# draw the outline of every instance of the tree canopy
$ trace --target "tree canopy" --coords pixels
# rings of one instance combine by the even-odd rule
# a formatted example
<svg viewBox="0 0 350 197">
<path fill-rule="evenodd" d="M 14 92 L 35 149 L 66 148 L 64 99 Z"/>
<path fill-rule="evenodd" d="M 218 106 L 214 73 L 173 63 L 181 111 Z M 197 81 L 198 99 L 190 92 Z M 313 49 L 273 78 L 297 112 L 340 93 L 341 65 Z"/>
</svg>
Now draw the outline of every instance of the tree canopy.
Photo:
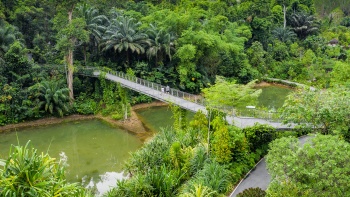
<svg viewBox="0 0 350 197">
<path fill-rule="evenodd" d="M 342 196 L 350 195 L 350 191 L 348 186 L 350 174 L 350 168 L 348 164 L 350 160 L 350 144 L 336 136 L 322 135 L 310 136 L 308 140 L 304 145 L 300 144 L 297 138 L 283 138 L 273 141 L 270 145 L 269 153 L 266 157 L 267 167 L 272 178 L 272 181 L 267 190 L 267 196 Z"/>
</svg>

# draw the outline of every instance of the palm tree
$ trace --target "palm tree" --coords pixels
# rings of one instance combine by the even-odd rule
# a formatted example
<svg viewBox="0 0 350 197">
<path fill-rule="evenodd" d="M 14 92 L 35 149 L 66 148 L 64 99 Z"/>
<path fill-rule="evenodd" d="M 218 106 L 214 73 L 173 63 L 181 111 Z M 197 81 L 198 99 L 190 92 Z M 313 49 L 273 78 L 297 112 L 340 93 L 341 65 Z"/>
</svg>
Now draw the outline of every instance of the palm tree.
<svg viewBox="0 0 350 197">
<path fill-rule="evenodd" d="M 126 60 L 128 66 L 129 64 L 129 50 L 133 53 L 141 54 L 145 53 L 145 47 L 151 45 L 150 41 L 147 34 L 138 31 L 138 27 L 142 24 L 139 22 L 135 23 L 133 18 L 125 16 L 120 16 L 115 20 L 114 20 L 103 38 L 101 46 L 102 46 L 104 51 L 111 49 L 114 49 L 114 51 L 120 53 L 124 51 L 126 54 Z"/>
<path fill-rule="evenodd" d="M 313 15 L 309 15 L 302 12 L 298 12 L 300 13 L 294 13 L 291 15 L 290 22 L 292 27 L 294 31 L 298 36 L 299 38 L 303 39 L 307 37 L 309 35 L 314 33 L 318 31 L 318 27 L 319 28 L 317 23 L 315 23 L 315 18 Z"/>
<path fill-rule="evenodd" d="M 164 56 L 168 56 L 171 61 L 171 53 L 174 49 L 174 40 L 175 40 L 174 36 L 170 36 L 172 35 L 163 30 L 158 30 L 157 27 L 151 24 L 151 28 L 147 31 L 149 37 L 151 41 L 151 46 L 148 48 L 146 53 L 149 59 L 150 59 L 155 56 L 155 66 L 157 67 L 158 60 L 159 61 L 163 61 Z"/>
<path fill-rule="evenodd" d="M 94 47 L 94 48 L 98 49 L 98 45 L 102 36 L 105 32 L 106 31 L 108 26 L 109 26 L 109 19 L 104 15 L 99 15 L 99 11 L 96 9 L 86 4 L 82 4 L 77 8 L 78 10 L 79 15 L 85 20 L 86 24 L 86 28 L 85 28 L 90 34 L 90 43 L 92 43 Z M 86 48 L 88 44 L 89 43 L 84 43 L 84 60 L 86 64 Z"/>
<path fill-rule="evenodd" d="M 280 27 L 276 27 L 278 28 L 275 28 L 272 32 L 273 37 L 285 43 L 289 41 L 293 41 L 296 35 L 294 32 L 287 28 Z"/>
<path fill-rule="evenodd" d="M 69 93 L 69 89 L 65 87 L 61 87 L 63 86 L 63 82 L 61 81 L 43 81 L 43 82 L 36 84 L 28 89 L 31 91 L 35 93 L 35 97 L 39 102 L 38 107 L 40 108 L 44 108 L 45 111 L 50 113 L 51 114 L 58 113 L 59 116 L 63 116 L 63 113 L 69 111 L 69 104 L 70 100 Z"/>
</svg>

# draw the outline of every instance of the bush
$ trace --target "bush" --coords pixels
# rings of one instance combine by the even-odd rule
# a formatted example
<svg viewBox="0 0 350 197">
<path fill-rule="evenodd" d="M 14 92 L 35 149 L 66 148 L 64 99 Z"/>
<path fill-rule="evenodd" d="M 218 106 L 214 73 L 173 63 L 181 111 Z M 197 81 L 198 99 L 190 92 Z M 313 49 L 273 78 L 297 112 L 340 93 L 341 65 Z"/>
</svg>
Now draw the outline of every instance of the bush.
<svg viewBox="0 0 350 197">
<path fill-rule="evenodd" d="M 243 131 L 245 134 L 245 135 L 249 142 L 251 151 L 254 152 L 258 149 L 261 149 L 263 154 L 267 152 L 268 147 L 268 143 L 275 139 L 274 134 L 275 136 L 276 129 L 268 125 L 256 124 L 252 127 L 248 127 L 243 129 Z"/>
<path fill-rule="evenodd" d="M 256 187 L 258 188 L 250 188 L 246 189 L 242 192 L 237 195 L 237 197 L 264 197 L 266 194 L 266 192 L 260 188 Z"/>
<path fill-rule="evenodd" d="M 28 196 L 26 197 L 37 196 L 47 197 L 56 196 L 87 196 L 89 195 L 84 188 L 75 183 L 71 184 L 66 182 L 64 167 L 61 163 L 52 158 L 47 154 L 38 154 L 36 148 L 28 149 L 29 142 L 24 146 L 13 146 L 6 161 L 0 161 L 0 166 L 3 166 L 3 169 L 0 169 L 0 196 Z"/>
<path fill-rule="evenodd" d="M 193 183 L 190 187 L 189 186 L 190 190 L 180 194 L 179 196 L 182 197 L 199 197 L 203 196 L 208 197 L 212 197 L 216 195 L 217 193 L 209 188 L 200 184 Z"/>
<path fill-rule="evenodd" d="M 75 111 L 79 113 L 80 114 L 86 115 L 95 114 L 97 111 L 97 103 L 92 99 L 86 99 L 81 101 L 77 100 L 74 105 Z"/>
<path fill-rule="evenodd" d="M 111 189 L 105 196 L 111 197 L 128 196 L 136 196 L 145 197 L 152 196 L 153 187 L 150 184 L 145 175 L 142 175 L 138 174 L 134 176 L 131 179 L 127 180 L 118 181 L 117 185 L 119 187 Z"/>
<path fill-rule="evenodd" d="M 204 166 L 202 170 L 198 171 L 193 180 L 194 182 L 199 183 L 200 183 L 214 191 L 216 191 L 219 193 L 224 194 L 229 190 L 231 189 L 232 176 L 230 171 L 225 166 L 213 161 L 214 162 L 206 163 Z"/>
</svg>

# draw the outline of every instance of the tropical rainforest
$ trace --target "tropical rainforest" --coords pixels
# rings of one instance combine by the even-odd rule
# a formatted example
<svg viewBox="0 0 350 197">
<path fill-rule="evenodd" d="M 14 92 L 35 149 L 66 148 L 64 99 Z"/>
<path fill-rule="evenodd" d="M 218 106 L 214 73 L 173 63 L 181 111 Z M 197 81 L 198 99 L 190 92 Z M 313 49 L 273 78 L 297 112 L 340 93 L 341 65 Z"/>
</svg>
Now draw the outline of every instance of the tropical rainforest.
<svg viewBox="0 0 350 197">
<path fill-rule="evenodd" d="M 224 114 L 216 109 L 209 118 L 198 112 L 189 125 L 180 121 L 187 112 L 172 105 L 175 122 L 174 127 L 160 132 L 135 153 L 125 166 L 131 175 L 130 179 L 118 182 L 118 187 L 108 192 L 108 196 L 199 196 L 218 196 L 227 195 L 235 184 L 268 152 L 268 144 L 277 138 L 283 138 L 271 145 L 271 150 L 295 142 L 284 140 L 283 136 L 299 136 L 314 130 L 335 141 L 334 136 L 347 146 L 350 140 L 350 2 L 346 0 L 152 0 L 141 1 L 134 0 L 0 0 L 0 126 L 52 116 L 62 117 L 71 114 L 102 114 L 117 119 L 127 118 L 131 105 L 152 101 L 149 97 L 125 89 L 118 84 L 107 81 L 102 75 L 98 78 L 87 76 L 86 69 L 92 67 L 107 71 L 120 71 L 153 82 L 195 94 L 203 93 L 214 100 L 219 93 L 211 90 L 219 87 L 224 92 L 236 91 L 246 94 L 256 94 L 247 87 L 237 86 L 257 79 L 274 78 L 294 81 L 315 87 L 317 90 L 300 89 L 289 96 L 281 110 L 281 116 L 287 124 L 291 122 L 301 125 L 300 129 L 281 133 L 266 125 L 257 125 L 243 130 L 229 125 L 223 120 Z M 32 153 L 24 148 L 17 147 L 13 151 L 12 162 L 0 163 L 8 169 L 0 171 L 0 193 L 6 196 L 17 196 L 24 193 L 28 196 L 52 196 L 55 192 L 66 191 L 63 196 L 86 196 L 90 194 L 82 189 L 71 191 L 75 186 L 64 182 L 60 167 L 53 163 L 49 156 Z M 47 165 L 56 170 L 50 183 L 46 182 L 50 192 L 30 187 L 13 191 L 9 181 L 19 182 L 13 178 L 13 160 L 21 164 L 21 157 L 31 156 L 33 165 L 41 169 L 40 162 L 50 161 Z M 314 183 L 315 179 L 306 173 L 297 178 L 287 177 L 277 170 L 271 174 L 277 177 L 267 192 L 267 196 L 279 196 L 283 190 L 283 185 L 297 196 L 311 196 L 315 188 L 306 182 Z M 345 189 L 332 193 L 337 186 L 335 182 L 315 189 L 325 190 L 325 194 L 349 195 L 349 190 Z M 324 144 L 324 139 L 318 136 L 313 142 L 315 146 Z M 56 187 L 56 182 L 61 184 L 62 189 Z M 227 98 L 223 92 L 220 99 Z M 275 158 L 281 160 L 275 151 Z M 305 148 L 300 151 L 311 151 Z"/>
</svg>

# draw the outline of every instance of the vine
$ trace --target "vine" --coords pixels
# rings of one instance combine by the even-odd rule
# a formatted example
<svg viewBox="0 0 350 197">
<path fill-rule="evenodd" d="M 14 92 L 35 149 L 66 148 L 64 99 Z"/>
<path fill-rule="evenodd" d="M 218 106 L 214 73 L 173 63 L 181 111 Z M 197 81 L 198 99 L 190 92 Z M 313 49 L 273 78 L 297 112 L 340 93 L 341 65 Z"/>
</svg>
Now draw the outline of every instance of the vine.
<svg viewBox="0 0 350 197">
<path fill-rule="evenodd" d="M 185 129 L 186 129 L 187 125 L 187 110 L 183 109 L 178 106 L 175 105 L 171 103 L 169 106 L 170 106 L 173 115 L 172 118 L 174 119 L 174 123 L 173 125 L 175 130 L 178 131 Z"/>
<path fill-rule="evenodd" d="M 111 115 L 113 119 L 123 119 L 121 118 L 127 119 L 129 114 L 130 114 L 130 104 L 128 100 L 128 97 L 127 90 L 123 89 L 119 83 L 109 82 L 106 79 L 106 72 L 101 72 L 99 77 L 102 91 L 102 99 L 100 105 L 101 103 L 102 111 L 102 115 Z"/>
</svg>

